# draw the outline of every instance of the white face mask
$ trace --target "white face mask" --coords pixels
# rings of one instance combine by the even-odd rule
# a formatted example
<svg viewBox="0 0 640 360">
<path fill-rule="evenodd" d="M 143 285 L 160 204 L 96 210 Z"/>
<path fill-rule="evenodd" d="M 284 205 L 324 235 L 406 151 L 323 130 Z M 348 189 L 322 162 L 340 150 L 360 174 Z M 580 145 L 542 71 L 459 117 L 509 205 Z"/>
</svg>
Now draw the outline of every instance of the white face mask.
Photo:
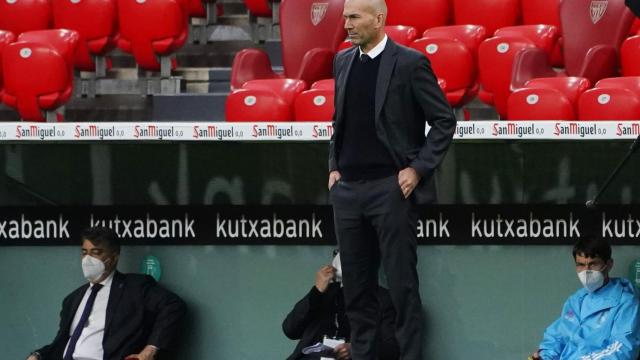
<svg viewBox="0 0 640 360">
<path fill-rule="evenodd" d="M 338 253 L 334 258 L 332 262 L 332 266 L 336 269 L 335 277 L 335 281 L 341 283 L 342 281 L 342 272 L 340 258 L 340 254 Z"/>
<path fill-rule="evenodd" d="M 604 280 L 604 276 L 601 271 L 589 270 L 584 270 L 578 273 L 578 277 L 581 282 L 587 291 L 591 293 L 603 286 Z"/>
<path fill-rule="evenodd" d="M 93 282 L 100 278 L 104 273 L 106 268 L 104 263 L 100 260 L 94 257 L 87 255 L 85 255 L 82 260 L 82 268 L 84 276 L 89 281 Z"/>
</svg>

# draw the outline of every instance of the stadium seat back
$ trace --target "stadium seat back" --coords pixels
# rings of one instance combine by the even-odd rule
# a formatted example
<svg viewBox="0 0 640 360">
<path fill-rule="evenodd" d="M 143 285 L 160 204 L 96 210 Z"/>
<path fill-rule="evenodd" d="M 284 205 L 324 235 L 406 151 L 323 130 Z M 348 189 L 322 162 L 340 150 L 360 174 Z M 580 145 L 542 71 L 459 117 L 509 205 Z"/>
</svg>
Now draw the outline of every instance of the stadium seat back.
<svg viewBox="0 0 640 360">
<path fill-rule="evenodd" d="M 333 116 L 334 108 L 334 89 L 312 89 L 303 92 L 297 96 L 294 107 L 295 119 L 297 121 L 331 121 Z"/>
<path fill-rule="evenodd" d="M 154 71 L 160 71 L 160 63 L 157 56 L 168 56 L 184 45 L 188 36 L 188 7 L 186 1 L 176 0 L 118 0 L 118 6 L 120 34 L 118 45 L 122 50 L 132 53 L 138 65 L 145 70 Z"/>
<path fill-rule="evenodd" d="M 477 57 L 477 50 L 481 42 L 487 38 L 487 33 L 485 27 L 478 25 L 452 25 L 450 26 L 436 27 L 426 30 L 423 34 L 423 38 L 441 38 L 458 40 L 464 44 L 475 57 Z"/>
<path fill-rule="evenodd" d="M 564 52 L 564 61 L 567 74 L 571 76 L 584 76 L 594 82 L 602 78 L 614 75 L 617 71 L 618 62 L 617 53 L 633 22 L 634 16 L 626 7 L 624 0 L 595 1 L 573 0 L 563 0 L 560 5 L 560 18 L 562 25 L 562 32 Z M 591 67 L 590 73 L 585 73 L 586 65 Z"/>
<path fill-rule="evenodd" d="M 450 21 L 451 7 L 449 0 L 431 0 L 427 1 L 421 0 L 387 0 L 388 14 L 387 25 L 405 25 L 414 27 L 420 34 L 427 29 L 434 27 L 447 25 Z"/>
<path fill-rule="evenodd" d="M 116 0 L 52 0 L 54 27 L 73 30 L 79 33 L 79 40 L 75 58 L 75 65 L 77 69 L 84 71 L 95 71 L 95 65 L 93 57 L 97 55 L 103 56 L 115 47 L 118 30 L 118 17 Z"/>
<path fill-rule="evenodd" d="M 542 24 L 538 25 L 528 25 L 510 26 L 498 29 L 493 36 L 500 37 L 523 37 L 533 42 L 535 46 L 545 51 L 550 56 L 552 55 L 559 37 L 558 29 L 552 25 L 545 25 Z"/>
<path fill-rule="evenodd" d="M 640 95 L 640 76 L 630 76 L 626 77 L 622 77 L 606 78 L 601 80 L 596 83 L 595 88 L 614 88 L 627 89 L 632 91 Z"/>
<path fill-rule="evenodd" d="M 2 92 L 3 86 L 2 63 L 2 53 L 4 48 L 11 43 L 15 41 L 15 36 L 12 32 L 4 31 L 0 30 L 0 95 Z M 1 102 L 1 97 L 0 100 Z"/>
<path fill-rule="evenodd" d="M 500 28 L 519 24 L 521 16 L 520 0 L 453 0 L 453 11 L 455 24 L 462 25 L 471 24 L 484 26 L 488 35 L 492 35 L 496 30 Z"/>
<path fill-rule="evenodd" d="M 455 90 L 467 88 L 473 85 L 476 79 L 476 68 L 474 59 L 471 53 L 463 43 L 456 40 L 439 38 L 424 38 L 417 40 L 411 44 L 411 47 L 423 53 L 429 58 L 433 70 L 437 77 L 445 80 L 448 90 Z"/>
<path fill-rule="evenodd" d="M 623 76 L 640 76 L 640 35 L 636 35 L 628 38 L 624 41 L 621 47 L 620 53 L 621 59 L 621 71 Z"/>
<path fill-rule="evenodd" d="M 559 91 L 551 88 L 527 88 L 517 90 L 510 94 L 508 102 L 508 120 L 575 120 L 576 116 L 573 105 L 570 100 Z"/>
<path fill-rule="evenodd" d="M 310 54 L 315 49 L 326 49 L 334 53 L 346 36 L 342 14 L 343 10 L 344 0 L 328 0 L 321 2 L 313 0 L 283 0 L 280 7 L 280 12 L 282 47 L 282 58 L 285 77 L 309 80 L 303 75 L 314 62 Z M 321 74 L 317 74 L 318 79 L 331 77 L 331 69 L 317 69 Z"/>
<path fill-rule="evenodd" d="M 271 5 L 273 0 L 244 0 L 245 5 L 247 9 L 253 16 L 262 17 L 272 17 L 272 9 Z"/>
<path fill-rule="evenodd" d="M 566 97 L 576 107 L 580 95 L 591 87 L 591 83 L 588 79 L 579 77 L 554 77 L 552 78 L 538 78 L 530 80 L 525 84 L 526 88 L 543 89 L 541 88 L 552 89 L 558 91 Z"/>
<path fill-rule="evenodd" d="M 0 3 L 0 29 L 14 33 L 16 36 L 27 31 L 47 29 L 51 27 L 52 23 L 52 14 L 50 0 L 2 0 Z"/>
<path fill-rule="evenodd" d="M 306 88 L 306 84 L 303 80 L 289 79 L 261 79 L 259 80 L 252 80 L 245 83 L 242 88 L 244 89 L 261 90 L 270 91 L 280 96 L 288 104 L 293 105 L 295 98 Z"/>
<path fill-rule="evenodd" d="M 556 26 L 560 31 L 560 21 L 559 8 L 561 0 L 521 0 L 522 10 L 523 24 L 531 25 L 544 24 Z"/>
<path fill-rule="evenodd" d="M 232 122 L 255 122 L 278 121 L 293 121 L 291 104 L 285 101 L 282 97 L 270 90 L 260 89 L 239 89 L 230 94 L 227 98 L 225 107 L 226 115 L 226 120 Z"/>
<path fill-rule="evenodd" d="M 323 79 L 325 80 L 320 80 L 313 83 L 310 89 L 319 89 L 334 90 L 335 86 L 335 80 L 333 79 Z"/>
<path fill-rule="evenodd" d="M 579 119 L 584 120 L 640 120 L 640 96 L 636 93 L 628 89 L 614 88 L 594 88 L 582 94 L 579 100 Z"/>
</svg>

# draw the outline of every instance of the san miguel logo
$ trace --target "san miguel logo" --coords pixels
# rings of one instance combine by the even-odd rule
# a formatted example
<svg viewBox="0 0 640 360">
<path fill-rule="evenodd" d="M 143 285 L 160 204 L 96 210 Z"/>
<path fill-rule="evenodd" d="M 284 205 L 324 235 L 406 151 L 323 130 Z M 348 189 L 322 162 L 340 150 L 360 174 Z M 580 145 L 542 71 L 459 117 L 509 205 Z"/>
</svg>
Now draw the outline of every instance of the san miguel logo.
<svg viewBox="0 0 640 360">
<path fill-rule="evenodd" d="M 316 26 L 325 18 L 329 4 L 330 3 L 312 3 L 311 10 L 311 21 L 314 26 Z"/>
<path fill-rule="evenodd" d="M 590 6 L 590 12 L 592 23 L 595 24 L 599 22 L 601 20 L 605 13 L 608 5 L 608 0 L 592 0 Z"/>
</svg>

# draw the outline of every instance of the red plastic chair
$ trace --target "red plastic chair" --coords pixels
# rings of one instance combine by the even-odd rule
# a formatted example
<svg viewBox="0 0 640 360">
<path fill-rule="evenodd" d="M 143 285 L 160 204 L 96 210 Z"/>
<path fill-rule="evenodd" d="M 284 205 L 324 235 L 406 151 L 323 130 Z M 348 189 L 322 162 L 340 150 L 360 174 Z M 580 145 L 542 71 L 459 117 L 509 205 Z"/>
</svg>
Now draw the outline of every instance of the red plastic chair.
<svg viewBox="0 0 640 360">
<path fill-rule="evenodd" d="M 246 49 L 237 53 L 234 59 L 231 76 L 231 90 L 240 88 L 245 82 L 256 79 L 264 79 L 283 78 L 300 79 L 310 84 L 318 80 L 332 77 L 333 58 L 336 50 L 346 36 L 342 16 L 344 0 L 327 0 L 323 2 L 318 2 L 314 0 L 283 0 L 280 6 L 280 13 L 282 48 L 282 55 L 284 71 L 281 75 L 273 71 L 268 56 L 264 51 L 257 49 Z"/>
<path fill-rule="evenodd" d="M 626 39 L 623 43 L 621 47 L 620 53 L 621 59 L 621 71 L 623 76 L 640 76 L 640 35 L 636 35 Z"/>
<path fill-rule="evenodd" d="M 527 88 L 514 91 L 509 97 L 508 102 L 508 116 L 509 120 L 576 120 L 576 115 L 573 105 L 569 99 L 562 93 L 556 89 L 548 88 Z"/>
<path fill-rule="evenodd" d="M 94 56 L 104 56 L 115 47 L 118 33 L 118 17 L 116 0 L 52 0 L 54 27 L 77 31 L 79 35 L 79 40 L 75 58 L 75 67 L 82 71 L 96 71 L 96 66 L 94 60 Z"/>
<path fill-rule="evenodd" d="M 582 93 L 583 93 L 591 87 L 591 84 L 588 79 L 577 77 L 553 77 L 549 78 L 539 78 L 528 81 L 525 85 L 526 88 L 535 89 L 553 89 L 560 92 L 563 96 L 567 98 L 577 111 L 578 100 Z"/>
<path fill-rule="evenodd" d="M 278 121 L 292 121 L 293 117 L 290 104 L 285 101 L 282 97 L 269 90 L 239 89 L 230 94 L 227 98 L 225 107 L 226 117 L 226 121 L 233 122 L 255 122 Z"/>
<path fill-rule="evenodd" d="M 1 95 L 3 88 L 2 64 L 2 57 L 1 55 L 4 48 L 11 43 L 15 41 L 15 36 L 12 32 L 4 31 L 0 30 L 0 101 L 2 100 Z"/>
<path fill-rule="evenodd" d="M 517 57 L 522 53 L 528 51 L 534 51 L 542 54 L 546 59 L 546 55 L 543 50 L 537 48 L 532 41 L 521 37 L 516 38 L 494 37 L 486 40 L 479 46 L 479 79 L 482 86 L 478 95 L 482 101 L 495 107 L 501 118 L 507 118 L 507 103 L 510 93 L 517 88 L 512 87 L 512 72 L 510 71 L 513 67 Z M 523 83 L 518 88 L 521 88 L 525 84 Z"/>
<path fill-rule="evenodd" d="M 400 25 L 413 26 L 420 34 L 427 29 L 434 27 L 447 25 L 450 21 L 451 8 L 449 0 L 387 0 L 388 15 L 386 25 Z"/>
<path fill-rule="evenodd" d="M 606 78 L 601 80 L 596 83 L 595 88 L 616 88 L 627 89 L 632 91 L 640 95 L 640 76 L 630 76 L 628 77 L 622 77 Z"/>
<path fill-rule="evenodd" d="M 118 6 L 120 30 L 120 36 L 117 42 L 120 49 L 133 55 L 140 68 L 149 71 L 161 71 L 161 65 L 157 58 L 170 56 L 185 44 L 188 37 L 188 8 L 186 0 L 118 0 Z M 175 61 L 172 60 L 172 69 L 176 66 Z"/>
<path fill-rule="evenodd" d="M 541 24 L 552 25 L 557 28 L 559 33 L 561 33 L 561 28 L 559 10 L 560 0 L 522 0 L 522 8 L 523 24 L 528 25 L 536 25 Z M 553 66 L 558 67 L 564 66 L 562 54 L 562 40 L 560 37 L 553 51 L 551 59 Z"/>
<path fill-rule="evenodd" d="M 484 26 L 488 34 L 493 34 L 496 30 L 500 28 L 519 24 L 521 17 L 520 0 L 453 0 L 453 11 L 455 24 L 461 25 L 472 24 Z"/>
<path fill-rule="evenodd" d="M 390 26 L 385 26 L 385 32 L 388 36 L 391 39 L 395 42 L 404 46 L 409 46 L 417 37 L 417 33 L 416 29 L 410 26 L 396 25 Z M 351 43 L 347 38 L 339 45 L 338 51 L 349 48 L 353 45 Z"/>
<path fill-rule="evenodd" d="M 17 109 L 22 119 L 30 121 L 46 121 L 42 111 L 53 111 L 66 103 L 72 95 L 73 89 L 73 59 L 79 35 L 74 31 L 66 30 L 41 30 L 24 33 L 18 37 L 18 41 L 6 46 L 2 54 L 4 85 L 3 102 L 10 107 Z"/>
<path fill-rule="evenodd" d="M 544 50 L 551 59 L 559 37 L 558 29 L 552 25 L 542 25 L 525 25 L 504 27 L 497 30 L 494 35 L 496 37 L 523 37 L 533 42 L 537 48 Z"/>
<path fill-rule="evenodd" d="M 16 36 L 27 31 L 49 29 L 52 24 L 52 14 L 50 0 L 2 0 L 0 3 L 0 29 L 14 33 Z"/>
<path fill-rule="evenodd" d="M 580 120 L 640 120 L 640 96 L 636 93 L 628 89 L 618 88 L 594 88 L 582 94 L 579 100 L 579 116 Z"/>
<path fill-rule="evenodd" d="M 478 91 L 478 86 L 476 80 L 476 63 L 473 55 L 469 49 L 461 42 L 454 39 L 436 38 L 423 38 L 417 40 L 411 44 L 411 47 L 423 53 L 429 58 L 433 70 L 438 79 L 442 79 L 446 84 L 446 89 L 445 93 L 451 106 L 456 107 L 461 106 L 474 98 Z"/>
<path fill-rule="evenodd" d="M 244 0 L 245 5 L 247 9 L 253 16 L 262 17 L 272 17 L 272 0 Z"/>
<path fill-rule="evenodd" d="M 335 88 L 335 80 L 333 79 L 323 79 L 325 80 L 321 80 L 317 81 L 311 85 L 310 89 L 334 90 Z"/>
<path fill-rule="evenodd" d="M 483 26 L 477 25 L 449 25 L 451 26 L 436 27 L 426 30 L 423 34 L 423 38 L 440 38 L 456 40 L 462 42 L 473 55 L 477 59 L 477 51 L 479 46 L 487 37 L 487 31 Z"/>
<path fill-rule="evenodd" d="M 296 99 L 294 105 L 295 121 L 331 121 L 333 116 L 334 108 L 334 89 L 310 89 L 299 94 Z"/>
<path fill-rule="evenodd" d="M 629 35 L 632 36 L 636 35 L 640 35 L 640 18 L 636 18 L 631 27 L 629 31 Z"/>
</svg>

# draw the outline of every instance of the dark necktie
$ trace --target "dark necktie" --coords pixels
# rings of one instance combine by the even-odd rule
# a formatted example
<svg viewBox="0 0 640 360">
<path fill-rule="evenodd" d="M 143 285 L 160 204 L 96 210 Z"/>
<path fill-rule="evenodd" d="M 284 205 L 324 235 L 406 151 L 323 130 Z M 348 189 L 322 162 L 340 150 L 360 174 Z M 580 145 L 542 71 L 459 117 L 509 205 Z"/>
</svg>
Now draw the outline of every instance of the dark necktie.
<svg viewBox="0 0 640 360">
<path fill-rule="evenodd" d="M 360 56 L 360 60 L 362 63 L 366 63 L 370 61 L 371 60 L 372 60 L 370 56 L 366 54 L 361 54 Z"/>
<path fill-rule="evenodd" d="M 91 292 L 85 306 L 80 319 L 72 335 L 71 335 L 67 351 L 64 357 L 64 360 L 72 360 L 76 345 L 83 330 L 86 325 L 98 292 L 103 286 L 102 284 L 94 284 L 91 289 Z"/>
</svg>

